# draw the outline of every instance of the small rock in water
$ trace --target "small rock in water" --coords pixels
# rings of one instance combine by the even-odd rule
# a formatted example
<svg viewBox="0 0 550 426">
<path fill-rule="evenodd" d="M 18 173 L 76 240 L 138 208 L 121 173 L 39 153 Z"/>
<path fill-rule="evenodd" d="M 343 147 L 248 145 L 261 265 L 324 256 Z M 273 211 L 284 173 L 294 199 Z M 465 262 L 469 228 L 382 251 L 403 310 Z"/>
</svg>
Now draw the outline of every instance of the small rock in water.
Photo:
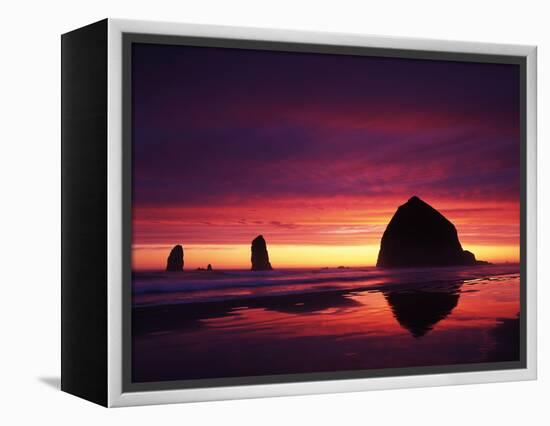
<svg viewBox="0 0 550 426">
<path fill-rule="evenodd" d="M 182 271 L 184 264 L 184 253 L 182 245 L 175 245 L 172 249 L 167 259 L 167 264 L 166 271 Z"/>
<path fill-rule="evenodd" d="M 259 235 L 252 241 L 251 250 L 251 255 L 252 271 L 261 271 L 272 270 L 272 267 L 269 261 L 269 259 L 266 242 L 263 236 Z"/>
</svg>

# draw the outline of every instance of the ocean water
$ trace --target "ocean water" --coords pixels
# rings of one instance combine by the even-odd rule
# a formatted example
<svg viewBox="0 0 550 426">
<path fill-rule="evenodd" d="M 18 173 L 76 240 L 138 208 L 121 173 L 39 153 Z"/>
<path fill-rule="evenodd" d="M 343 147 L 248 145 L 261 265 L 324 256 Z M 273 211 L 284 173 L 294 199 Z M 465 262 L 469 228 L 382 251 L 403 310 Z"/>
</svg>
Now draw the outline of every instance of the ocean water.
<svg viewBox="0 0 550 426">
<path fill-rule="evenodd" d="M 165 272 L 138 272 L 133 274 L 132 295 L 132 381 L 137 382 L 219 378 L 425 366 L 514 361 L 519 359 L 519 313 L 520 307 L 519 264 L 502 264 L 467 267 L 388 269 L 368 268 L 313 269 L 283 269 L 266 272 L 254 272 L 246 270 Z"/>
</svg>

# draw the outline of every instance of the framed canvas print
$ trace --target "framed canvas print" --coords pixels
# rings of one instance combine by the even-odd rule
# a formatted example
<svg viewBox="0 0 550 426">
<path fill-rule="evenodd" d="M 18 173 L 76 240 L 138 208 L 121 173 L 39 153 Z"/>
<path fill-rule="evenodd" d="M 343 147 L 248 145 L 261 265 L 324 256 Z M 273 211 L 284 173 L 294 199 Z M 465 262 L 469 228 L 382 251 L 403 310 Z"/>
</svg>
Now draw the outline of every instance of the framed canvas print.
<svg viewBox="0 0 550 426">
<path fill-rule="evenodd" d="M 62 35 L 62 390 L 98 403 L 113 406 L 535 379 L 536 364 L 536 47 L 117 20 L 107 19 Z"/>
</svg>

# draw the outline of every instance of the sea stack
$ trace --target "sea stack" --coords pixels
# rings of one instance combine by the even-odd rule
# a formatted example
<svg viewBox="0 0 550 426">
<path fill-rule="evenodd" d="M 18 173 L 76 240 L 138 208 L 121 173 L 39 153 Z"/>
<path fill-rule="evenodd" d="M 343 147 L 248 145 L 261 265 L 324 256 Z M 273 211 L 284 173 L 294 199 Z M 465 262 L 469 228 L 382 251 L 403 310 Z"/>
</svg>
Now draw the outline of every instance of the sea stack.
<svg viewBox="0 0 550 426">
<path fill-rule="evenodd" d="M 455 226 L 438 211 L 414 195 L 404 204 L 399 207 L 389 223 L 383 235 L 377 262 L 377 267 L 391 268 L 408 267 L 421 267 L 467 265 L 475 265 L 482 262 L 476 261 L 474 254 L 468 251 L 463 250 L 458 238 Z"/>
<path fill-rule="evenodd" d="M 251 247 L 251 255 L 252 271 L 268 271 L 273 269 L 270 263 L 265 239 L 262 235 L 258 235 L 252 242 Z"/>
<path fill-rule="evenodd" d="M 167 259 L 166 271 L 182 271 L 184 264 L 184 256 L 183 247 L 180 245 L 175 245 L 172 249 Z"/>
</svg>

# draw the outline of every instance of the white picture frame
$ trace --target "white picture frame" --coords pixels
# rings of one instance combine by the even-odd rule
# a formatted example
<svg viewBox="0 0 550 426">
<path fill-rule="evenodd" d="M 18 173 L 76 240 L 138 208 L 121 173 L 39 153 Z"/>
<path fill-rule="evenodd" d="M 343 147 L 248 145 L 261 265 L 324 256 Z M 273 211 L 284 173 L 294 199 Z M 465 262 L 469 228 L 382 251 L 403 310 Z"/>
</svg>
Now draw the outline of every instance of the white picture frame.
<svg viewBox="0 0 550 426">
<path fill-rule="evenodd" d="M 536 146 L 537 82 L 536 47 L 531 46 L 464 42 L 364 35 L 205 25 L 109 19 L 105 22 L 107 26 L 107 150 L 106 166 L 107 172 L 107 263 L 106 267 L 107 275 L 107 325 L 106 342 L 107 352 L 106 405 L 110 407 L 281 396 L 450 385 L 529 380 L 537 378 L 537 290 L 536 286 L 537 238 L 537 150 Z M 124 277 L 123 204 L 124 120 L 123 77 L 124 49 L 124 34 L 136 34 L 156 36 L 212 38 L 347 47 L 361 47 L 403 50 L 417 52 L 441 52 L 472 55 L 503 55 L 525 59 L 525 96 L 526 120 L 525 124 L 526 164 L 526 237 L 525 279 L 527 283 L 525 296 L 526 318 L 526 367 L 517 369 L 406 375 L 402 376 L 325 380 L 180 389 L 124 391 L 123 376 L 125 330 L 123 325 Z"/>
</svg>

